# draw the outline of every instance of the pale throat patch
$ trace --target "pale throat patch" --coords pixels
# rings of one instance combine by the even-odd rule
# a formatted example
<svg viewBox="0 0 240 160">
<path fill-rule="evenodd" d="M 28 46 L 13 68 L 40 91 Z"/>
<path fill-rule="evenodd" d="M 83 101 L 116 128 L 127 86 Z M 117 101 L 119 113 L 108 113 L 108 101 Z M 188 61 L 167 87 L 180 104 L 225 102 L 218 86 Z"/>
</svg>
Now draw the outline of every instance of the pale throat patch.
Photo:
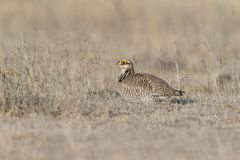
<svg viewBox="0 0 240 160">
<path fill-rule="evenodd" d="M 123 75 L 125 73 L 126 69 L 122 69 L 121 71 L 121 75 Z"/>
<path fill-rule="evenodd" d="M 121 69 L 122 74 L 124 74 L 125 73 L 127 68 L 129 67 L 125 66 L 122 66 Z"/>
</svg>

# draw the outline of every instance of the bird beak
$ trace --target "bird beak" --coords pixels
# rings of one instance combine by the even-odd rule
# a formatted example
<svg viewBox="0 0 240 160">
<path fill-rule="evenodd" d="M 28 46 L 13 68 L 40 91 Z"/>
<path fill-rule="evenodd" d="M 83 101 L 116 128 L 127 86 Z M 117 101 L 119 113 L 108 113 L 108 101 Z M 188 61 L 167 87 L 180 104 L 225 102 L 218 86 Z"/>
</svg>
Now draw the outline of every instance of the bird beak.
<svg viewBox="0 0 240 160">
<path fill-rule="evenodd" d="M 121 64 L 120 63 L 120 61 L 118 61 L 114 64 L 117 65 Z"/>
</svg>

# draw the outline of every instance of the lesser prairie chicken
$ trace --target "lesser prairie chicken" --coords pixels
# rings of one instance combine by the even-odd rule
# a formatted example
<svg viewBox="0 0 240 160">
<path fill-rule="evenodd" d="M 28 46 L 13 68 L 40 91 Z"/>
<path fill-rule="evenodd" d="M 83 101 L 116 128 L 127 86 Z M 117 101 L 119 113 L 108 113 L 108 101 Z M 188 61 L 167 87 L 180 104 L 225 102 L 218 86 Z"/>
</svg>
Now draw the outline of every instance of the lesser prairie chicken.
<svg viewBox="0 0 240 160">
<path fill-rule="evenodd" d="M 177 90 L 173 89 L 170 85 L 163 80 L 153 75 L 145 73 L 135 73 L 133 64 L 130 60 L 125 59 L 118 61 L 116 64 L 120 66 L 121 70 L 120 76 L 118 78 L 117 87 L 119 92 L 122 96 L 128 100 L 133 101 L 137 101 L 144 102 L 160 100 L 166 98 L 174 96 L 181 96 L 186 92 L 179 90 Z"/>
</svg>

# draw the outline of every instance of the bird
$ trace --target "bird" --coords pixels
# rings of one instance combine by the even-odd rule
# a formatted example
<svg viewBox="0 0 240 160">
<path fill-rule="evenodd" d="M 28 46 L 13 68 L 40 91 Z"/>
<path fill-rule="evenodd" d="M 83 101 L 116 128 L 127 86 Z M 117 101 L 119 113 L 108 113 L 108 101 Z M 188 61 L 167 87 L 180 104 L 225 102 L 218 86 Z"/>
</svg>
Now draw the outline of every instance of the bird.
<svg viewBox="0 0 240 160">
<path fill-rule="evenodd" d="M 121 69 L 121 70 L 120 74 L 117 79 L 117 89 L 120 95 L 125 99 L 135 102 L 157 102 L 167 98 L 173 97 L 180 96 L 184 95 L 185 92 L 181 90 L 176 90 L 171 87 L 168 83 L 161 79 L 156 76 L 146 73 L 137 73 L 135 72 L 133 62 L 127 59 L 123 59 L 116 62 L 116 63 Z"/>
</svg>

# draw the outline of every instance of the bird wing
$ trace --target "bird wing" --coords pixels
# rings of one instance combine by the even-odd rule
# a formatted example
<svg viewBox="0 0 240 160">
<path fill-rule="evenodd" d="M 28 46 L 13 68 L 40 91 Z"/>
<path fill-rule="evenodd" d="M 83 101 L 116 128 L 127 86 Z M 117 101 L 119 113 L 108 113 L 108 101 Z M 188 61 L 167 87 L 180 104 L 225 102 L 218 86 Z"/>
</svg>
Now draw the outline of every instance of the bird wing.
<svg viewBox="0 0 240 160">
<path fill-rule="evenodd" d="M 153 95 L 162 96 L 171 96 L 171 94 L 173 91 L 173 90 L 166 82 L 159 78 L 153 75 L 148 74 L 144 73 L 137 73 L 132 75 L 122 82 L 122 88 L 130 94 L 128 95 L 143 96 Z"/>
<path fill-rule="evenodd" d="M 151 91 L 153 95 L 164 96 L 172 96 L 174 92 L 174 90 L 168 83 L 161 79 L 153 75 L 148 74 L 144 74 L 146 75 L 146 79 L 148 79 L 148 83 L 152 84 L 151 85 Z"/>
</svg>

